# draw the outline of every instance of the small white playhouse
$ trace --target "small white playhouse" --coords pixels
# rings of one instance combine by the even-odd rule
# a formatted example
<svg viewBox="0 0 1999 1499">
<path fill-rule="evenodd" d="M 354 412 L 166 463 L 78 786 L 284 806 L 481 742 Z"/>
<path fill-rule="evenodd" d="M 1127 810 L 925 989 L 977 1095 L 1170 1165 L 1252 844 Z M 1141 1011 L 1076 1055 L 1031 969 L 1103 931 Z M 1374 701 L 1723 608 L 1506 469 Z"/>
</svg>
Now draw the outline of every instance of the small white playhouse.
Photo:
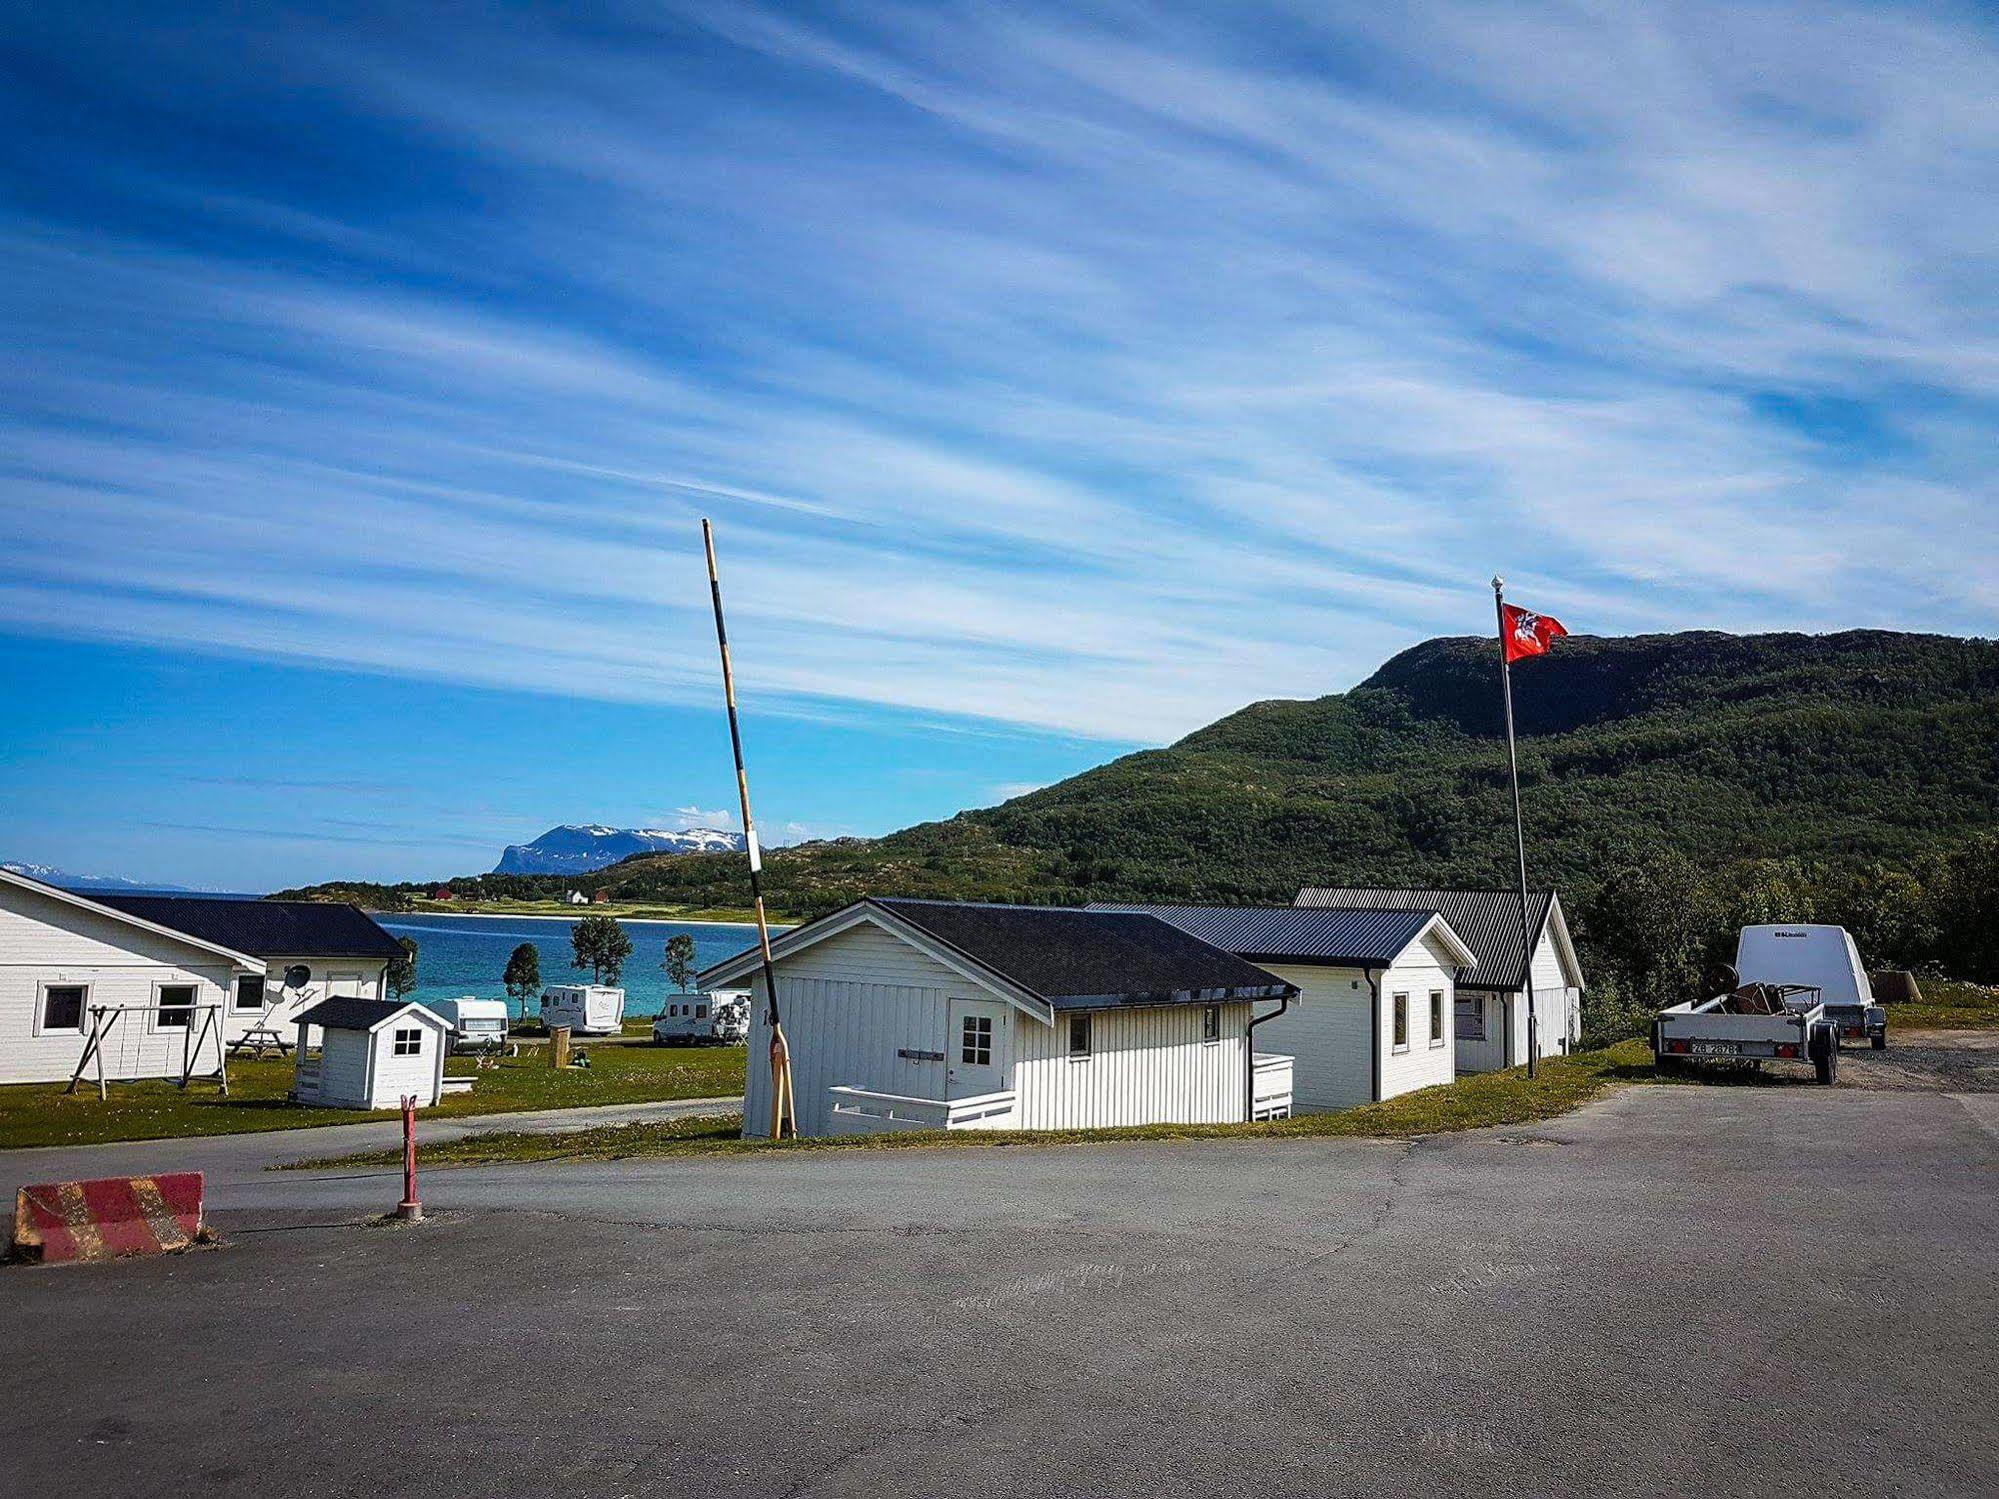
<svg viewBox="0 0 1999 1499">
<path fill-rule="evenodd" d="M 294 1097 L 302 1105 L 375 1110 L 399 1108 L 403 1097 L 414 1095 L 420 1108 L 436 1104 L 444 1090 L 444 1065 L 453 1027 L 434 1012 L 414 1002 L 333 997 L 297 1015 Z M 317 1031 L 320 1044 L 308 1049 L 308 1039 Z"/>
</svg>

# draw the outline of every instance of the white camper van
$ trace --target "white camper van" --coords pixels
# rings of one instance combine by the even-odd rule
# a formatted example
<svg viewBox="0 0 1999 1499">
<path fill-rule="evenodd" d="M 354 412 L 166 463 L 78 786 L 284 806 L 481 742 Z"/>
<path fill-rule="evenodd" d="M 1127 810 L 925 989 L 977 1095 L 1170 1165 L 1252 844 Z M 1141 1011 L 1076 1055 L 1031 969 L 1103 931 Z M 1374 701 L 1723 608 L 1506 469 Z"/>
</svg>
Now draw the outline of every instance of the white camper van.
<svg viewBox="0 0 1999 1499">
<path fill-rule="evenodd" d="M 427 1001 L 426 1006 L 452 1026 L 449 1050 L 454 1053 L 500 1050 L 507 1042 L 509 1016 L 505 1001 L 465 995 L 454 999 Z"/>
<path fill-rule="evenodd" d="M 1827 1016 L 1844 1039 L 1868 1039 L 1876 1050 L 1886 1047 L 1886 1010 L 1874 1001 L 1869 979 L 1850 935 L 1838 925 L 1771 924 L 1744 927 L 1739 934 L 1735 965 L 1739 982 L 1808 987 L 1817 990 Z"/>
<path fill-rule="evenodd" d="M 706 993 L 671 995 L 652 1027 L 653 1040 L 662 1043 L 741 1043 L 747 1038 L 750 996 L 747 990 L 718 990 Z"/>
<path fill-rule="evenodd" d="M 548 1028 L 567 1026 L 580 1035 L 616 1035 L 621 1029 L 625 1005 L 625 991 L 621 988 L 596 985 L 564 985 L 547 988 L 541 997 L 541 1019 Z"/>
</svg>

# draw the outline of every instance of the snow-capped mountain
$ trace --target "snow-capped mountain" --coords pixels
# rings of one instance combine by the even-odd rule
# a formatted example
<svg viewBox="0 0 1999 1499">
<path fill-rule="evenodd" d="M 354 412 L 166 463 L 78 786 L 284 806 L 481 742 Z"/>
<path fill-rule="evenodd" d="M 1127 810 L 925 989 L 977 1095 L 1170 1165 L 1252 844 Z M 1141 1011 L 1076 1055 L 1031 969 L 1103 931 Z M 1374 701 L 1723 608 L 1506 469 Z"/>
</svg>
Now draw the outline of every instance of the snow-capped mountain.
<svg viewBox="0 0 1999 1499">
<path fill-rule="evenodd" d="M 498 874 L 581 874 L 600 869 L 638 853 L 738 852 L 746 846 L 742 834 L 703 828 L 685 830 L 617 829 L 600 825 L 561 825 L 544 833 L 530 843 L 507 846 L 494 872 Z"/>
<path fill-rule="evenodd" d="M 10 861 L 0 864 L 0 868 L 64 889 L 84 891 L 93 890 L 138 892 L 143 891 L 181 891 L 187 887 L 137 881 L 111 875 L 81 875 L 43 864 Z"/>
</svg>

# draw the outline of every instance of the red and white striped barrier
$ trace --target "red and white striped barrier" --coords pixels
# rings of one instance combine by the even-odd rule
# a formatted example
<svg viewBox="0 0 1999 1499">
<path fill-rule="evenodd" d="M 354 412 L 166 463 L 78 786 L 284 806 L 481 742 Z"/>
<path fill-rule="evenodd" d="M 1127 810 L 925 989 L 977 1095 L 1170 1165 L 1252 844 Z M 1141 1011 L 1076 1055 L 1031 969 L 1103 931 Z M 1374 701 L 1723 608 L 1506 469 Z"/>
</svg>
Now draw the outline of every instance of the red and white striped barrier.
<svg viewBox="0 0 1999 1499">
<path fill-rule="evenodd" d="M 159 1253 L 189 1248 L 203 1235 L 203 1174 L 197 1172 L 30 1185 L 18 1189 L 12 1250 L 16 1258 L 42 1263 L 101 1260 Z"/>
</svg>

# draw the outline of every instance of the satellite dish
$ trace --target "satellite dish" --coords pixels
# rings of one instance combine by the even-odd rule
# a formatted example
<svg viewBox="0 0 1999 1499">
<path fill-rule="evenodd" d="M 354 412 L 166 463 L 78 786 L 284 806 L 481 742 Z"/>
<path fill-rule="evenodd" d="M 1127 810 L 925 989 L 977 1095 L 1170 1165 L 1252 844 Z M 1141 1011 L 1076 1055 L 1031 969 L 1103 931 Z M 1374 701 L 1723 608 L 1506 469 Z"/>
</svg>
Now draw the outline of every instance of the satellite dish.
<svg viewBox="0 0 1999 1499">
<path fill-rule="evenodd" d="M 285 987 L 292 989 L 303 989 L 310 981 L 312 976 L 310 968 L 304 964 L 296 964 L 286 967 L 283 976 Z"/>
</svg>

